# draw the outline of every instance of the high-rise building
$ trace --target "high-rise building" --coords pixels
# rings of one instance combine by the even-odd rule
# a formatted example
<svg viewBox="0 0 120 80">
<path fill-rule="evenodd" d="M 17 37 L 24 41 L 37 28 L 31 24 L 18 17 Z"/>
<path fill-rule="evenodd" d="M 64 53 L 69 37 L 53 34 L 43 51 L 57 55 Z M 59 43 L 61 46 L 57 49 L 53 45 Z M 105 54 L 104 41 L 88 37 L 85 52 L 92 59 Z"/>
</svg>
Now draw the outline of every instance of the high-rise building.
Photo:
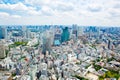
<svg viewBox="0 0 120 80">
<path fill-rule="evenodd" d="M 112 49 L 112 41 L 110 40 L 108 40 L 108 49 Z"/>
<path fill-rule="evenodd" d="M 0 28 L 0 39 L 7 39 L 7 29 L 4 27 L 5 28 L 1 27 Z"/>
<path fill-rule="evenodd" d="M 73 25 L 72 35 L 73 33 L 77 39 L 78 33 L 78 29 L 77 31 L 78 27 L 77 25 Z"/>
<path fill-rule="evenodd" d="M 51 45 L 49 41 L 50 41 L 50 38 L 43 37 L 43 40 L 42 51 L 43 54 L 46 54 L 46 51 L 50 52 L 51 48 Z"/>
<path fill-rule="evenodd" d="M 55 34 L 54 37 L 54 44 L 55 46 L 59 46 L 61 43 L 61 34 Z"/>
<path fill-rule="evenodd" d="M 69 27 L 65 27 L 63 30 L 61 38 L 61 42 L 64 42 L 69 40 L 70 34 L 68 28 Z"/>
<path fill-rule="evenodd" d="M 43 49 L 42 47 L 42 53 L 45 54 L 46 54 L 46 52 L 47 50 L 50 54 L 52 43 L 53 45 L 53 41 L 54 37 L 52 32 L 51 31 L 47 31 L 44 33 L 43 33 L 42 37 L 43 35 L 42 40 L 42 45 Z"/>
<path fill-rule="evenodd" d="M 78 35 L 77 34 L 77 30 L 73 30 L 73 34 L 77 37 Z"/>
<path fill-rule="evenodd" d="M 6 56 L 5 50 L 5 46 L 2 44 L 0 44 L 0 58 L 5 58 Z"/>
<path fill-rule="evenodd" d="M 55 46 L 59 46 L 61 43 L 61 32 L 62 32 L 61 28 L 58 28 L 58 27 L 53 30 L 55 31 L 54 34 L 55 32 L 54 37 L 54 44 Z"/>
<path fill-rule="evenodd" d="M 78 30 L 77 28 L 78 32 L 78 36 L 80 36 L 84 34 L 84 30 L 83 26 L 78 26 Z"/>
<path fill-rule="evenodd" d="M 31 32 L 28 28 L 26 31 L 26 38 L 30 39 L 31 37 Z"/>
<path fill-rule="evenodd" d="M 27 27 L 26 26 L 22 26 L 22 30 L 24 38 L 27 38 Z"/>
</svg>

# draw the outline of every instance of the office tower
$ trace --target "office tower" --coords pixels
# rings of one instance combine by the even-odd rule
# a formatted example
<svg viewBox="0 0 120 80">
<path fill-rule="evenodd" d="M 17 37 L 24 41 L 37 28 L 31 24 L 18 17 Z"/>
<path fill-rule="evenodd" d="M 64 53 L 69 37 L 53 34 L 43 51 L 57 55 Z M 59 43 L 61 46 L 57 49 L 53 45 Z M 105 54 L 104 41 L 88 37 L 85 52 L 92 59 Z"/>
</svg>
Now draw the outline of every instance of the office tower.
<svg viewBox="0 0 120 80">
<path fill-rule="evenodd" d="M 46 51 L 50 52 L 51 49 L 51 45 L 49 41 L 50 41 L 50 38 L 48 38 L 44 37 L 43 39 L 42 52 L 44 54 L 46 54 Z"/>
<path fill-rule="evenodd" d="M 108 49 L 112 49 L 112 43 L 109 39 L 108 42 Z"/>
<path fill-rule="evenodd" d="M 68 28 L 69 27 L 65 27 L 63 30 L 61 38 L 61 41 L 64 42 L 69 40 L 70 34 Z"/>
<path fill-rule="evenodd" d="M 5 46 L 2 44 L 0 44 L 0 58 L 5 58 L 6 56 L 5 50 Z"/>
<path fill-rule="evenodd" d="M 24 38 L 27 38 L 27 27 L 26 26 L 22 26 L 22 30 Z"/>
<path fill-rule="evenodd" d="M 4 27 L 5 28 L 1 27 L 0 28 L 0 39 L 7 39 L 7 29 Z"/>
<path fill-rule="evenodd" d="M 53 39 L 54 39 L 51 32 L 47 31 L 43 34 L 42 40 L 42 44 L 43 42 L 42 47 L 42 53 L 45 54 L 46 54 L 46 52 L 47 50 L 50 54 L 52 43 L 53 45 Z"/>
<path fill-rule="evenodd" d="M 55 29 L 50 29 L 48 33 L 48 37 L 50 38 L 50 41 L 49 41 L 52 46 L 54 42 L 54 35 L 55 35 L 53 30 Z"/>
<path fill-rule="evenodd" d="M 31 37 L 31 32 L 28 28 L 26 31 L 26 38 L 30 39 Z"/>
<path fill-rule="evenodd" d="M 77 39 L 78 36 L 78 30 L 76 29 L 78 29 L 77 25 L 73 25 L 73 29 L 72 34 L 74 34 Z"/>
<path fill-rule="evenodd" d="M 62 32 L 60 28 L 56 27 L 58 28 L 55 28 L 54 32 L 55 30 L 54 39 L 54 44 L 55 46 L 59 46 L 61 43 L 61 32 Z"/>
<path fill-rule="evenodd" d="M 74 29 L 72 33 L 73 34 L 74 34 L 77 39 L 77 37 L 78 36 L 77 32 L 78 34 L 77 29 Z"/>
<path fill-rule="evenodd" d="M 55 34 L 54 37 L 54 44 L 55 46 L 59 46 L 61 43 L 61 34 Z"/>
<path fill-rule="evenodd" d="M 78 34 L 77 27 L 74 27 L 72 31 L 72 33 L 71 38 L 72 38 L 75 43 L 78 38 Z"/>
</svg>

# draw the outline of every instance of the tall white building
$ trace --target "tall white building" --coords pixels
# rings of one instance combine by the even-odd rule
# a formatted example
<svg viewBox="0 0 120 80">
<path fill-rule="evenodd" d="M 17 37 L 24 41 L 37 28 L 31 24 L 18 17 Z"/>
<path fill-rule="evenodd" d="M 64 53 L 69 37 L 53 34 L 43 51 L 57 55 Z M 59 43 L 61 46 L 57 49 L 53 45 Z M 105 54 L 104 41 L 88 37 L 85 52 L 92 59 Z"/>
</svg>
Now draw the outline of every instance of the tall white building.
<svg viewBox="0 0 120 80">
<path fill-rule="evenodd" d="M 36 80 L 36 75 L 37 69 L 37 65 L 32 66 L 34 65 L 32 65 L 30 69 L 30 72 L 29 73 L 31 77 L 31 80 Z"/>
<path fill-rule="evenodd" d="M 43 33 L 42 38 L 43 49 L 42 52 L 45 53 L 46 53 L 46 51 L 50 52 L 51 50 L 52 44 L 53 46 L 54 37 L 54 33 L 51 32 L 53 31 L 48 31 L 47 29 L 47 31 Z"/>
<path fill-rule="evenodd" d="M 0 58 L 5 58 L 6 56 L 5 50 L 5 46 L 2 44 L 0 44 Z"/>
<path fill-rule="evenodd" d="M 22 30 L 24 35 L 24 38 L 27 38 L 27 27 L 26 26 L 22 26 Z"/>
<path fill-rule="evenodd" d="M 78 36 L 80 36 L 84 34 L 84 28 L 82 26 L 78 26 L 78 30 L 77 28 L 78 32 Z"/>
</svg>

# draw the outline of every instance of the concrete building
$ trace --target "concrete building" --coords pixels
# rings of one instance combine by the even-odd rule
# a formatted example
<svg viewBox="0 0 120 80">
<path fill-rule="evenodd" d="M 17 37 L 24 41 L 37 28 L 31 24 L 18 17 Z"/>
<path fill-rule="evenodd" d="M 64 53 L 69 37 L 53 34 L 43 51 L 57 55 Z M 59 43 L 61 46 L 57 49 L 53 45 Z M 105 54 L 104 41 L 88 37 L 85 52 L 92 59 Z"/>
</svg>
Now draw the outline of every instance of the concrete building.
<svg viewBox="0 0 120 80">
<path fill-rule="evenodd" d="M 54 37 L 54 45 L 56 46 L 61 44 L 61 34 L 55 34 Z"/>
<path fill-rule="evenodd" d="M 77 55 L 75 53 L 72 53 L 68 54 L 67 58 L 68 56 L 68 62 L 69 62 L 73 61 L 77 59 Z"/>
<path fill-rule="evenodd" d="M 51 32 L 47 31 L 45 31 L 47 32 L 43 34 L 42 41 L 42 53 L 45 54 L 46 54 L 46 50 L 47 51 L 50 53 L 53 42 L 54 37 L 52 32 L 50 31 Z"/>
<path fill-rule="evenodd" d="M 0 26 L 0 39 L 7 39 L 7 29 L 3 27 Z"/>
<path fill-rule="evenodd" d="M 1 44 L 0 45 L 0 58 L 5 58 L 6 57 L 5 46 Z"/>
<path fill-rule="evenodd" d="M 29 76 L 30 74 L 31 80 L 36 80 L 37 76 L 36 78 L 37 66 L 37 65 L 32 66 L 34 65 L 32 65 L 30 69 Z"/>
</svg>

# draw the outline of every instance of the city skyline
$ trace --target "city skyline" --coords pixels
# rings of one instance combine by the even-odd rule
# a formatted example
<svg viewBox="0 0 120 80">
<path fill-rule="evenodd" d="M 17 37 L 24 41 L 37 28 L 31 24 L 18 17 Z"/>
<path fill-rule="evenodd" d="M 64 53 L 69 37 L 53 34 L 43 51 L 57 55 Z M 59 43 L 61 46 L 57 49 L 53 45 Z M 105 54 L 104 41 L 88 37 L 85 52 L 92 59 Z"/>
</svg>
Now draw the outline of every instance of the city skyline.
<svg viewBox="0 0 120 80">
<path fill-rule="evenodd" d="M 31 0 L 1 0 L 0 3 L 0 25 L 46 25 L 44 24 L 52 25 L 56 25 L 54 24 L 60 25 L 58 24 L 66 25 L 70 25 L 75 24 L 87 26 L 93 25 L 94 26 L 120 26 L 120 20 L 119 22 L 120 14 L 120 1 L 118 0 L 109 0 L 109 2 L 105 0 L 68 0 L 35 0 L 37 1 Z"/>
</svg>

